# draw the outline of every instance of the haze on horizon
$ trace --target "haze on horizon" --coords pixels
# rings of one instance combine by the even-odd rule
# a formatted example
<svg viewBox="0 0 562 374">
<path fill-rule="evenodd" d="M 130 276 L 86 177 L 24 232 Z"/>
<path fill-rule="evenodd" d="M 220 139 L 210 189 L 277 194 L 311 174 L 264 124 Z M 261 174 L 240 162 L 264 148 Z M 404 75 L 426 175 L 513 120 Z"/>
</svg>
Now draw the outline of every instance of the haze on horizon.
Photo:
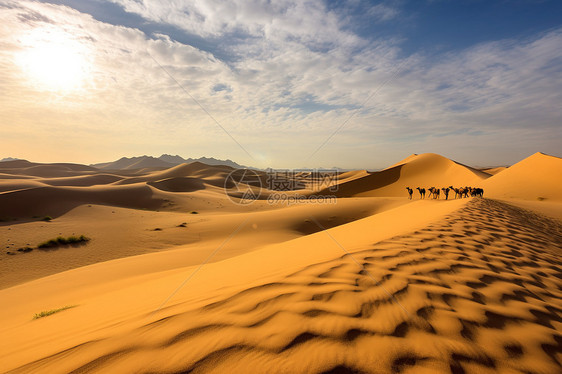
<svg viewBox="0 0 562 374">
<path fill-rule="evenodd" d="M 434 152 L 470 165 L 490 166 L 514 163 L 538 151 L 560 156 L 562 113 L 562 3 L 554 0 L 462 1 L 274 1 L 179 1 L 165 5 L 153 0 L 98 0 L 94 1 L 66 0 L 26 1 L 0 0 L 0 120 L 1 158 L 11 156 L 41 162 L 103 163 L 125 156 L 176 154 L 186 157 L 208 156 L 258 167 L 329 167 L 378 169 L 414 153 Z"/>
</svg>

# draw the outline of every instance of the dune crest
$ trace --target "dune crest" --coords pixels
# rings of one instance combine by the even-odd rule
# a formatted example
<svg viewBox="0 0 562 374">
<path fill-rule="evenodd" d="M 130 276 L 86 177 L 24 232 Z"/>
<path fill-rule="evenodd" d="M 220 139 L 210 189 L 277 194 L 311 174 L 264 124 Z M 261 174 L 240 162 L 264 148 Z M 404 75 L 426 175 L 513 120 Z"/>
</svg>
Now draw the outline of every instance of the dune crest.
<svg viewBox="0 0 562 374">
<path fill-rule="evenodd" d="M 465 186 L 478 186 L 490 175 L 433 153 L 426 153 L 418 155 L 412 155 L 392 166 L 381 171 L 371 173 L 367 175 L 340 183 L 339 188 L 336 194 L 338 197 L 365 196 L 405 196 L 405 187 L 423 187 L 427 188 L 433 186 L 438 188 L 452 186 L 458 187 Z"/>
<path fill-rule="evenodd" d="M 483 185 L 487 195 L 497 198 L 502 198 L 532 200 L 547 200 L 562 201 L 562 159 L 557 157 L 538 152 L 517 163 L 487 180 Z"/>
</svg>

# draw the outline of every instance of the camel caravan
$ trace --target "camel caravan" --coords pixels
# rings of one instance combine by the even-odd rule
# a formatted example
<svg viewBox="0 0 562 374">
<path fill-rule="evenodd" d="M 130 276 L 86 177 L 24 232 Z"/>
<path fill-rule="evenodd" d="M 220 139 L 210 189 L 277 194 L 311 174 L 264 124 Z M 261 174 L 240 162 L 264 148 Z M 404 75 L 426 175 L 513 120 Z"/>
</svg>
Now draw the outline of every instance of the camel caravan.
<svg viewBox="0 0 562 374">
<path fill-rule="evenodd" d="M 469 196 L 474 197 L 483 197 L 484 192 L 482 188 L 465 187 L 455 188 L 452 186 L 447 187 L 439 189 L 440 188 L 431 187 L 427 189 L 428 193 L 428 198 L 439 199 L 442 191 L 444 197 L 447 201 L 450 193 L 454 192 L 455 194 L 454 198 L 468 198 Z M 420 195 L 420 199 L 425 199 L 426 189 L 418 187 L 416 188 Z M 406 187 L 410 200 L 412 199 L 413 191 L 410 187 Z"/>
</svg>

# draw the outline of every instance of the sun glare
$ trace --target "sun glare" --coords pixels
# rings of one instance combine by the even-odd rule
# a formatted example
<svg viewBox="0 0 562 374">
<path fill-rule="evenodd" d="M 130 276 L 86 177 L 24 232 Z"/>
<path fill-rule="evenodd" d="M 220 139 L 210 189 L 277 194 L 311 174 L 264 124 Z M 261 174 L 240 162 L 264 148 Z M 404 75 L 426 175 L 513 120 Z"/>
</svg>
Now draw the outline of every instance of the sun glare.
<svg viewBox="0 0 562 374">
<path fill-rule="evenodd" d="M 54 91 L 68 91 L 80 89 L 83 85 L 89 69 L 88 52 L 87 47 L 67 32 L 55 29 L 35 29 L 21 39 L 23 50 L 19 56 L 19 64 L 24 70 L 29 81 L 36 89 Z"/>
</svg>

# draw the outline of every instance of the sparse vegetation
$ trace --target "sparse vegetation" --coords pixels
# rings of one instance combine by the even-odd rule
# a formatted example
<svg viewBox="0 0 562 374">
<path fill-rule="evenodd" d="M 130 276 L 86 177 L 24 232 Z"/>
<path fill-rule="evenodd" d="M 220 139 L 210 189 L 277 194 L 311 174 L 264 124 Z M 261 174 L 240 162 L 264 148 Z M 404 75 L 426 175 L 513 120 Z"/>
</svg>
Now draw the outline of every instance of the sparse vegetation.
<svg viewBox="0 0 562 374">
<path fill-rule="evenodd" d="M 47 311 L 43 311 L 34 315 L 33 319 L 37 319 L 49 316 L 58 312 L 59 312 L 72 308 L 76 307 L 78 305 L 72 305 L 70 306 L 65 306 L 61 308 L 49 310 Z"/>
<path fill-rule="evenodd" d="M 37 248 L 45 250 L 62 246 L 73 245 L 77 245 L 82 244 L 87 242 L 91 239 L 83 235 L 78 236 L 70 236 L 66 238 L 61 236 L 41 243 L 37 247 Z M 28 243 L 25 247 L 21 247 L 17 249 L 17 252 L 23 253 L 27 253 L 32 251 L 36 248 L 32 247 L 30 247 Z M 9 251 L 5 253 L 11 255 L 15 255 L 18 253 Z M 6 248 L 10 248 L 8 245 Z"/>
<path fill-rule="evenodd" d="M 188 223 L 184 222 L 180 224 L 176 227 L 185 227 L 188 225 L 186 224 Z"/>
<path fill-rule="evenodd" d="M 42 243 L 38 245 L 38 248 L 46 249 L 47 248 L 52 248 L 60 246 L 67 245 L 78 244 L 86 242 L 91 239 L 83 235 L 79 236 L 71 236 L 67 238 L 60 236 L 54 239 L 51 239 Z"/>
<path fill-rule="evenodd" d="M 539 201 L 543 201 L 547 198 L 541 197 L 537 197 L 537 200 Z"/>
<path fill-rule="evenodd" d="M 40 220 L 48 222 L 52 220 L 53 218 L 50 216 L 46 216 L 44 217 Z"/>
<path fill-rule="evenodd" d="M 196 211 L 191 211 L 190 214 L 200 214 Z"/>
<path fill-rule="evenodd" d="M 152 230 L 154 231 L 162 231 L 162 228 L 156 228 L 154 229 Z"/>
</svg>

